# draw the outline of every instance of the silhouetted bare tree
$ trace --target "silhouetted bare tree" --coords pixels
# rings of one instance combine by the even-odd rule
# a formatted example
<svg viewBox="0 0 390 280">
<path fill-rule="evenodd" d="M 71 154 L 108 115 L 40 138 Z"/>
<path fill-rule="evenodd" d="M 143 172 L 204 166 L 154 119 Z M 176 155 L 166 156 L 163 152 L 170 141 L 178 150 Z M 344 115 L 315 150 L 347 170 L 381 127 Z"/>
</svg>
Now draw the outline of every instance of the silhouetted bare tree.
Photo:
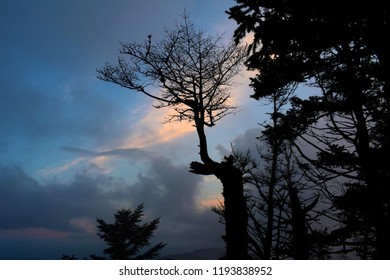
<svg viewBox="0 0 390 280">
<path fill-rule="evenodd" d="M 241 64 L 245 54 L 245 49 L 232 42 L 226 45 L 222 44 L 221 37 L 214 38 L 195 28 L 193 23 L 189 21 L 188 15 L 184 14 L 182 23 L 178 23 L 173 30 L 165 29 L 165 38 L 155 44 L 150 34 L 143 43 L 134 43 L 122 44 L 121 55 L 117 65 L 106 64 L 102 69 L 98 69 L 98 78 L 144 94 L 157 101 L 156 108 L 167 107 L 173 108 L 175 113 L 168 119 L 180 121 L 186 120 L 192 122 L 196 128 L 199 141 L 199 151 L 201 162 L 193 161 L 190 165 L 190 171 L 196 174 L 207 175 L 215 175 L 222 183 L 225 208 L 227 259 L 247 259 L 247 216 L 241 171 L 234 166 L 232 157 L 226 157 L 224 161 L 220 162 L 213 160 L 209 155 L 205 127 L 213 127 L 219 119 L 236 111 L 236 107 L 230 103 L 231 93 L 230 89 L 234 84 L 234 78 L 239 72 Z"/>
</svg>

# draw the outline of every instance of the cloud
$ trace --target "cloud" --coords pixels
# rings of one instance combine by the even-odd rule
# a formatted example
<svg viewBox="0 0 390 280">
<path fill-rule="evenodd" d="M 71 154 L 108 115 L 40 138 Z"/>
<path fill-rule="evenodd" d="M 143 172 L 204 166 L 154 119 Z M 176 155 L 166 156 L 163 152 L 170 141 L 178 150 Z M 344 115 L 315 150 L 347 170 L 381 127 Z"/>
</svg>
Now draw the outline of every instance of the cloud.
<svg viewBox="0 0 390 280">
<path fill-rule="evenodd" d="M 1 24 L 10 28 L 2 29 L 5 47 L 20 50 L 13 52 L 9 51 L 8 55 L 12 61 L 23 55 L 27 62 L 32 60 L 31 57 L 39 59 L 42 65 L 55 64 L 56 71 L 60 67 L 69 71 L 79 74 L 92 66 L 93 71 L 96 67 L 97 60 L 116 56 L 119 41 L 144 39 L 147 34 L 161 32 L 161 26 L 175 23 L 171 19 L 178 17 L 186 5 L 182 0 L 171 0 L 162 2 L 150 1 L 136 1 L 119 0 L 109 3 L 103 0 L 95 0 L 92 6 L 89 2 L 69 0 L 63 3 L 55 4 L 45 0 L 37 0 L 33 3 L 15 1 L 11 3 L 4 3 L 0 12 Z"/>
<path fill-rule="evenodd" d="M 248 150 L 252 153 L 257 153 L 258 146 L 262 144 L 261 143 L 257 138 L 262 135 L 261 134 L 261 128 L 260 126 L 248 129 L 239 135 L 235 138 L 232 144 L 234 148 L 240 151 L 244 152 Z"/>
<path fill-rule="evenodd" d="M 69 237 L 70 233 L 65 231 L 54 230 L 45 228 L 27 228 L 25 229 L 20 229 L 0 230 L 0 237 L 5 238 L 13 237 L 13 238 L 17 237 L 18 238 L 25 238 L 52 239 L 64 239 Z"/>
<path fill-rule="evenodd" d="M 260 158 L 259 151 L 263 151 L 261 150 L 264 149 L 264 143 L 257 138 L 261 135 L 261 126 L 250 128 L 238 135 L 232 140 L 231 145 L 227 147 L 221 144 L 216 145 L 216 149 L 219 153 L 221 157 L 232 154 L 232 147 L 236 152 L 245 154 L 246 152 L 250 152 L 250 155 L 257 160 L 261 160 Z"/>
<path fill-rule="evenodd" d="M 69 224 L 75 226 L 75 227 L 80 229 L 84 232 L 88 234 L 93 235 L 96 233 L 96 226 L 94 222 L 92 222 L 90 218 L 76 217 L 78 218 L 72 218 L 69 220 Z"/>
<path fill-rule="evenodd" d="M 176 112 L 171 108 L 164 108 L 156 109 L 150 105 L 143 117 L 135 124 L 132 127 L 131 135 L 129 136 L 122 142 L 122 146 L 127 147 L 135 147 L 142 148 L 154 146 L 162 143 L 166 143 L 184 136 L 195 131 L 195 130 L 191 123 L 185 121 L 181 122 L 167 122 L 167 118 Z"/>
<path fill-rule="evenodd" d="M 196 215 L 198 211 L 197 206 L 196 199 L 200 189 L 200 185 L 203 180 L 201 176 L 198 176 L 188 172 L 188 166 L 184 165 L 180 166 L 174 166 L 172 162 L 168 158 L 160 157 L 152 161 L 150 169 L 147 173 L 148 177 L 140 177 L 139 185 L 137 185 L 137 190 L 135 194 L 139 197 L 138 201 L 142 198 L 146 198 L 145 203 L 152 205 L 155 205 L 158 210 L 155 214 L 159 214 L 163 216 L 168 216 L 172 219 L 179 220 L 188 220 Z M 169 205 L 175 207 L 166 207 Z M 154 188 L 154 192 L 150 190 Z M 180 208 L 180 212 L 176 211 Z"/>
<path fill-rule="evenodd" d="M 27 83 L 12 83 L 1 80 L 2 101 L 0 105 L 0 121 L 2 129 L 0 148 L 2 159 L 8 157 L 17 162 L 23 162 L 33 154 L 38 155 L 40 160 L 48 158 L 51 151 L 53 154 L 59 145 L 74 145 L 94 147 L 115 143 L 116 139 L 123 139 L 129 132 L 128 110 L 125 103 L 119 105 L 116 99 L 111 99 L 106 95 L 88 90 L 88 84 L 84 85 L 82 81 L 75 82 L 74 89 L 67 94 L 72 98 L 64 100 L 62 94 L 62 89 L 58 86 L 38 86 Z M 118 102 L 122 101 L 119 96 Z"/>
<path fill-rule="evenodd" d="M 227 148 L 221 144 L 218 144 L 215 148 L 219 153 L 221 156 L 222 157 L 229 156 L 231 154 L 231 150 Z"/>
<path fill-rule="evenodd" d="M 93 151 L 88 150 L 74 147 L 64 146 L 60 148 L 64 151 L 76 154 L 76 155 L 84 157 L 120 157 L 128 159 L 133 161 L 142 159 L 146 159 L 151 158 L 155 154 L 138 148 L 120 148 L 101 152 Z"/>
<path fill-rule="evenodd" d="M 45 176 L 56 174 L 60 174 L 63 173 L 73 167 L 77 165 L 81 162 L 85 160 L 85 158 L 77 158 L 67 163 L 60 166 L 52 167 L 47 167 L 42 169 L 38 171 L 39 174 Z"/>
<path fill-rule="evenodd" d="M 171 248 L 166 248 L 174 252 L 192 250 L 193 248 L 216 247 L 224 247 L 221 237 L 223 233 L 223 226 L 219 224 L 217 215 L 211 211 L 210 207 L 201 204 L 204 202 L 199 198 L 203 185 L 203 177 L 189 173 L 187 165 L 174 166 L 170 160 L 164 157 L 160 157 L 152 162 L 148 176 L 139 179 L 143 184 L 138 185 L 137 196 L 145 198 L 145 206 L 154 205 L 154 207 L 150 207 L 152 216 L 162 216 L 159 232 L 161 239 L 166 240 Z"/>
<path fill-rule="evenodd" d="M 220 238 L 223 229 L 218 222 L 218 218 L 210 209 L 199 206 L 199 195 L 203 181 L 202 177 L 189 173 L 186 166 L 175 166 L 169 158 L 161 157 L 152 157 L 149 169 L 143 173 L 139 173 L 137 181 L 133 183 L 104 174 L 92 166 L 83 169 L 76 173 L 71 181 L 66 183 L 55 181 L 40 183 L 27 174 L 19 165 L 0 165 L 0 235 L 6 237 L 13 233 L 20 237 L 31 241 L 48 236 L 59 239 L 95 239 L 97 244 L 101 244 L 94 232 L 95 218 L 99 217 L 111 221 L 116 210 L 123 207 L 131 208 L 141 203 L 145 204 L 146 220 L 161 217 L 160 225 L 155 238 L 169 244 L 166 252 L 176 252 L 211 246 L 223 246 Z"/>
<path fill-rule="evenodd" d="M 126 159 L 130 162 L 139 162 L 140 160 L 144 160 L 149 159 L 155 156 L 155 153 L 136 148 L 121 148 L 101 152 L 88 150 L 76 147 L 62 146 L 60 149 L 65 152 L 73 154 L 78 157 L 66 163 L 59 166 L 42 168 L 38 172 L 39 174 L 45 176 L 51 175 L 62 174 L 70 169 L 75 167 L 80 166 L 80 163 L 88 163 L 100 169 L 100 171 L 108 174 L 112 171 L 112 167 L 109 167 L 106 165 L 114 159 L 122 158 Z"/>
<path fill-rule="evenodd" d="M 76 174 L 71 182 L 67 183 L 53 182 L 42 184 L 30 177 L 20 166 L 14 165 L 0 166 L 0 194 L 1 198 L 0 211 L 1 218 L 0 229 L 7 229 L 48 228 L 55 230 L 63 230 L 67 231 L 72 229 L 69 225 L 69 220 L 73 218 L 87 216 L 92 217 L 115 208 L 115 201 L 105 197 L 105 188 L 116 189 L 120 192 L 123 191 L 120 180 L 108 176 L 98 175 L 94 175 L 91 170 L 81 170 Z"/>
</svg>

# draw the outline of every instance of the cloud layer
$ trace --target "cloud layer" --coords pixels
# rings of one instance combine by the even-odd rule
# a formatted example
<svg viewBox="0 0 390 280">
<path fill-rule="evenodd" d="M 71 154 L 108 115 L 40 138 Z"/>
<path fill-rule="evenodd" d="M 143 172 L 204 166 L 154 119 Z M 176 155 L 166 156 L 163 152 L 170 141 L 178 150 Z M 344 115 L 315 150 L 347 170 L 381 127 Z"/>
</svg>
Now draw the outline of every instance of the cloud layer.
<svg viewBox="0 0 390 280">
<path fill-rule="evenodd" d="M 93 166 L 79 171 L 70 182 L 66 183 L 53 182 L 39 183 L 28 175 L 19 165 L 0 165 L 0 235 L 3 241 L 12 238 L 17 248 L 17 239 L 28 240 L 33 244 L 46 239 L 57 240 L 57 244 L 50 245 L 61 247 L 65 239 L 72 239 L 95 240 L 96 249 L 100 248 L 102 244 L 95 235 L 95 218 L 100 217 L 110 221 L 115 211 L 123 207 L 134 207 L 141 203 L 145 203 L 146 219 L 161 217 L 160 225 L 155 239 L 169 243 L 165 252 L 176 252 L 217 245 L 223 246 L 220 237 L 224 229 L 217 223 L 218 217 L 207 208 L 200 208 L 198 201 L 203 182 L 202 177 L 189 173 L 186 166 L 175 166 L 169 159 L 162 157 L 156 157 L 151 160 L 150 167 L 144 174 L 138 174 L 138 181 L 131 184 L 121 179 L 102 174 Z M 73 254 L 78 255 L 86 248 L 81 246 Z M 101 253 L 95 251 L 89 253 Z"/>
</svg>

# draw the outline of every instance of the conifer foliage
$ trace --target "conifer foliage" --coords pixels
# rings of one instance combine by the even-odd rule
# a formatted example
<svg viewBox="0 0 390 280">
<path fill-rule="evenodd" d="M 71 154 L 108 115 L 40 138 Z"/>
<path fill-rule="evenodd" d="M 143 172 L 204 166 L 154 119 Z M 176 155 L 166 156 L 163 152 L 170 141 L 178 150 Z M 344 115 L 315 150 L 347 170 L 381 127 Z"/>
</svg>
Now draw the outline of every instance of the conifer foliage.
<svg viewBox="0 0 390 280">
<path fill-rule="evenodd" d="M 141 220 L 144 214 L 144 207 L 142 203 L 134 209 L 122 209 L 117 211 L 114 215 L 115 219 L 114 223 L 108 223 L 104 220 L 99 218 L 96 220 L 98 224 L 98 231 L 97 235 L 109 246 L 103 251 L 111 259 L 117 260 L 138 259 L 153 259 L 159 257 L 159 252 L 166 244 L 160 242 L 152 247 L 145 250 L 142 249 L 151 245 L 150 240 L 158 226 L 159 222 L 159 217 L 149 222 L 141 223 Z"/>
</svg>

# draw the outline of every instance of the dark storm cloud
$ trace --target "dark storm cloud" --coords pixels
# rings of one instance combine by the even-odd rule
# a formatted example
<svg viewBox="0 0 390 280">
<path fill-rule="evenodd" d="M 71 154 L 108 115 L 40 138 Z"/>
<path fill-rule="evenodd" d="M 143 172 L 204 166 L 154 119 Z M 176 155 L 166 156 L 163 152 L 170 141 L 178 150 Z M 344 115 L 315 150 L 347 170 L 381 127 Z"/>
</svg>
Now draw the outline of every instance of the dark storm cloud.
<svg viewBox="0 0 390 280">
<path fill-rule="evenodd" d="M 160 227 L 155 237 L 171 245 L 167 252 L 182 251 L 202 247 L 208 247 L 216 244 L 221 245 L 220 237 L 222 230 L 215 214 L 209 209 L 199 209 L 196 200 L 203 178 L 189 173 L 186 166 L 176 166 L 167 158 L 160 157 L 152 159 L 150 168 L 145 174 L 139 174 L 137 183 L 129 184 L 125 180 L 101 174 L 92 166 L 79 171 L 69 183 L 54 182 L 39 183 L 28 175 L 19 165 L 0 165 L 0 232 L 12 230 L 24 230 L 34 228 L 43 228 L 55 231 L 62 231 L 80 235 L 88 239 L 86 229 L 82 227 L 77 227 L 77 221 L 88 221 L 93 225 L 95 217 L 101 217 L 107 220 L 112 220 L 113 214 L 117 209 L 124 207 L 134 207 L 141 203 L 145 203 L 146 219 L 161 217 Z"/>
<path fill-rule="evenodd" d="M 189 173 L 187 165 L 178 166 L 174 166 L 170 160 L 164 157 L 158 157 L 151 162 L 150 169 L 146 176 L 139 176 L 139 182 L 136 187 L 134 195 L 140 200 L 144 199 L 146 204 L 154 205 L 157 211 L 153 211 L 155 214 L 163 216 L 169 216 L 171 220 L 180 221 L 187 221 L 190 219 L 193 223 L 195 221 L 197 212 L 196 197 L 199 193 L 199 187 L 203 177 Z M 176 211 L 180 208 L 180 212 Z"/>
<path fill-rule="evenodd" d="M 38 182 L 25 173 L 21 167 L 16 165 L 8 165 L 0 167 L 0 194 L 1 198 L 0 209 L 1 216 L 0 223 L 0 228 L 7 229 L 46 228 L 56 230 L 72 230 L 69 223 L 70 219 L 80 217 L 94 217 L 102 214 L 106 211 L 112 211 L 115 207 L 116 201 L 105 195 L 104 189 L 114 189 L 119 193 L 125 190 L 118 180 L 107 176 L 90 174 L 89 170 L 84 170 L 77 173 L 71 182 L 67 184 L 56 182 L 42 184 Z"/>
<path fill-rule="evenodd" d="M 200 185 L 203 180 L 202 177 L 188 172 L 188 165 L 174 166 L 170 160 L 164 157 L 160 157 L 153 160 L 147 176 L 140 176 L 138 184 L 135 186 L 133 195 L 138 201 L 143 200 L 150 211 L 152 216 L 161 216 L 162 218 L 158 236 L 170 244 L 168 249 L 174 252 L 184 252 L 195 248 L 214 247 L 223 247 L 221 236 L 223 233 L 223 227 L 218 221 L 218 216 L 209 209 L 200 209 L 197 203 L 197 197 L 200 191 Z"/>
<path fill-rule="evenodd" d="M 197 207 L 195 201 L 199 188 L 201 177 L 192 175 L 182 167 L 175 167 L 168 159 L 160 158 L 151 164 L 151 169 L 145 174 L 140 174 L 138 182 L 132 185 L 120 179 L 101 174 L 92 166 L 77 172 L 69 183 L 54 182 L 40 183 L 29 176 L 20 166 L 14 165 L 0 166 L 0 194 L 1 200 L 0 209 L 1 217 L 0 227 L 4 229 L 36 227 L 46 227 L 63 230 L 68 228 L 68 223 L 71 218 L 80 217 L 94 217 L 112 212 L 115 208 L 126 203 L 130 206 L 143 202 L 149 207 L 148 212 L 177 221 L 187 221 L 196 222 Z"/>
</svg>

